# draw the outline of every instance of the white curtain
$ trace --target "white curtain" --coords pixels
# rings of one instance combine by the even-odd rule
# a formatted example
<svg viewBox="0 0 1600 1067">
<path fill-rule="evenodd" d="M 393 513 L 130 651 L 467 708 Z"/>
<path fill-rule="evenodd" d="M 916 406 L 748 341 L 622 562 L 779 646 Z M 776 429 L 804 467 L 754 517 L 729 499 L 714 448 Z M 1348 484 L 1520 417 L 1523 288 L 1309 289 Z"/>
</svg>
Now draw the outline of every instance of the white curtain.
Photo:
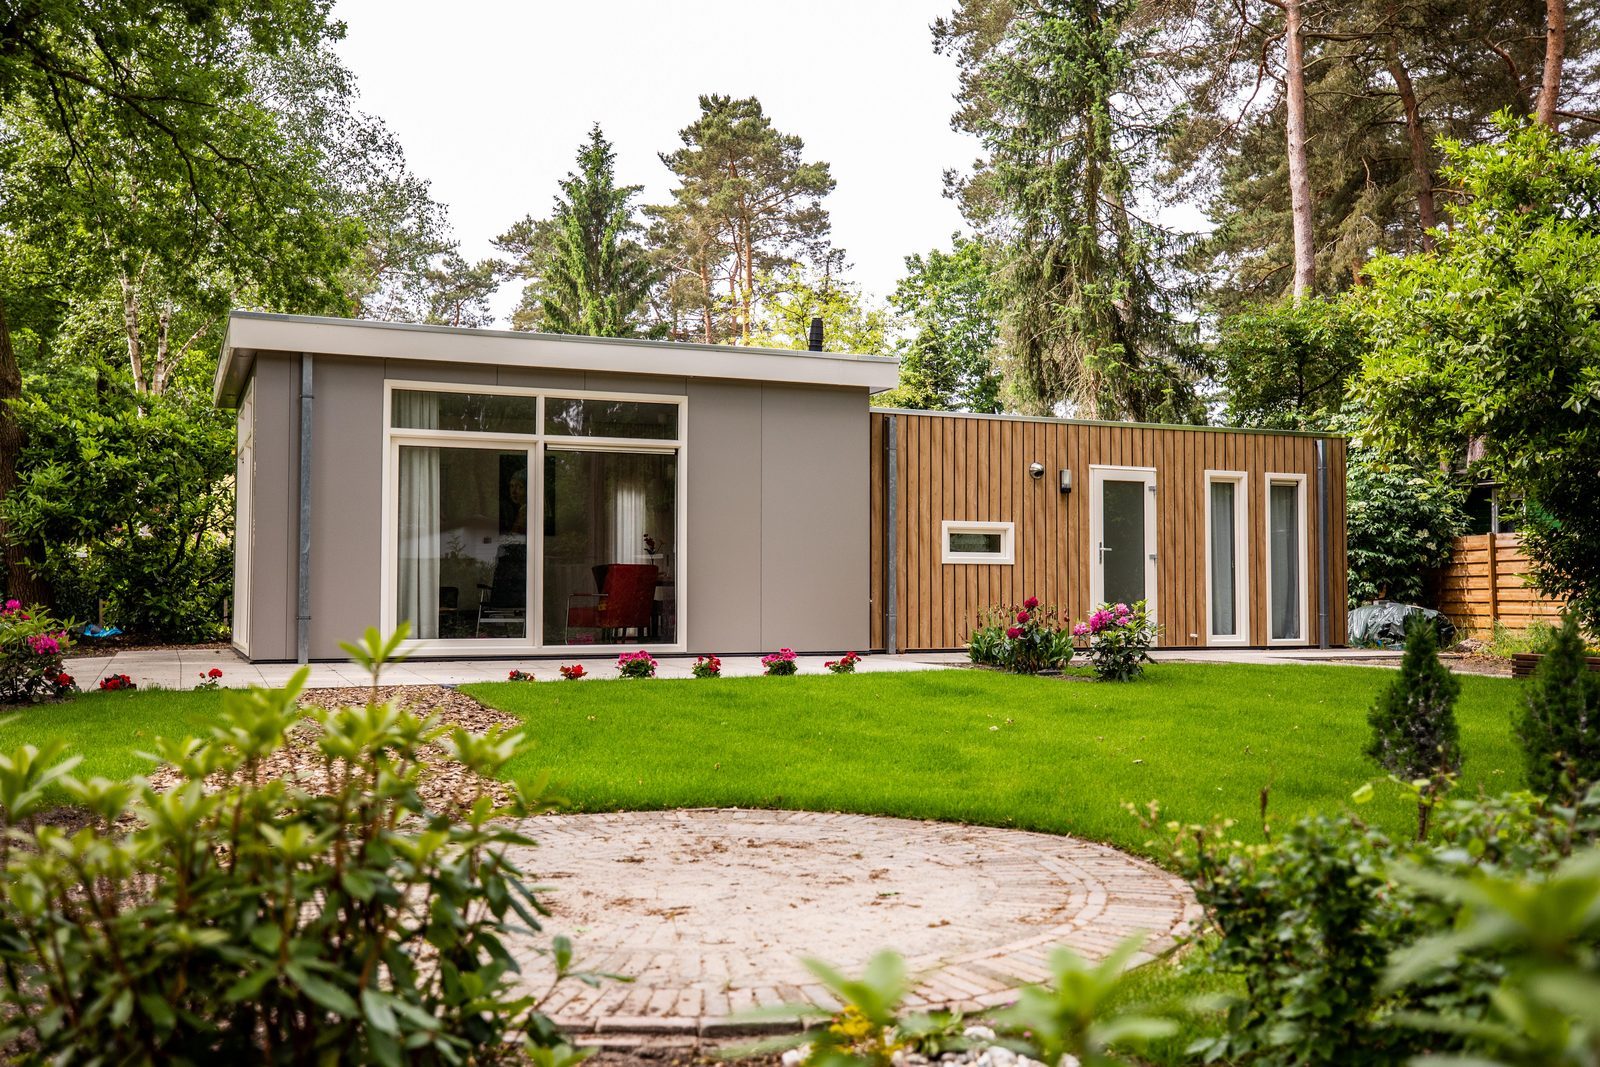
<svg viewBox="0 0 1600 1067">
<path fill-rule="evenodd" d="M 607 465 L 614 468 L 609 514 L 611 560 L 620 563 L 648 562 L 644 536 L 651 532 L 648 527 L 647 475 L 636 457 L 607 455 Z"/>
<path fill-rule="evenodd" d="M 1269 549 L 1271 553 L 1271 635 L 1273 639 L 1292 640 L 1300 638 L 1300 585 L 1298 484 L 1275 484 L 1270 486 L 1269 515 L 1271 535 Z"/>
<path fill-rule="evenodd" d="M 438 638 L 439 613 L 440 517 L 440 452 L 434 447 L 404 446 L 400 447 L 398 539 L 398 619 L 410 621 L 412 638 Z M 396 423 L 411 428 L 435 428 L 438 420 L 437 397 L 428 393 L 400 392 L 395 394 Z"/>
<path fill-rule="evenodd" d="M 1235 527 L 1235 486 L 1233 482 L 1215 481 L 1210 486 L 1210 512 L 1211 518 L 1210 541 L 1211 565 L 1211 631 L 1216 636 L 1236 636 L 1235 573 L 1236 532 Z"/>
</svg>

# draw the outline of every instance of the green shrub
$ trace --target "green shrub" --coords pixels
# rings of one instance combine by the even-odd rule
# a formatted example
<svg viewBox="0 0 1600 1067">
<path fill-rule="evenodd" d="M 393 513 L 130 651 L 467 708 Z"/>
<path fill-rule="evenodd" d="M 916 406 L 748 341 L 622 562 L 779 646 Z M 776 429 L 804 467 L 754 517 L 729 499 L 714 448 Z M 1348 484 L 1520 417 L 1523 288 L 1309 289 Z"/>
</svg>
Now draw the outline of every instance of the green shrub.
<svg viewBox="0 0 1600 1067">
<path fill-rule="evenodd" d="M 1525 756 L 1528 780 L 1533 789 L 1548 794 L 1554 802 L 1569 804 L 1600 779 L 1600 675 L 1587 669 L 1585 644 L 1578 631 L 1576 615 L 1568 613 L 1561 628 L 1554 635 L 1527 688 L 1525 707 L 1515 731 Z"/>
<path fill-rule="evenodd" d="M 490 1063 L 517 1058 L 509 1039 L 521 1032 L 550 1061 L 573 1062 L 550 1022 L 516 986 L 518 967 L 505 941 L 518 924 L 537 931 L 540 904 L 505 850 L 528 842 L 501 818 L 529 810 L 519 794 L 502 809 L 483 785 L 519 748 L 513 736 L 495 729 L 477 736 L 376 699 L 378 674 L 404 632 L 384 640 L 373 630 L 354 654 L 373 674 L 373 697 L 367 706 L 303 713 L 295 702 L 305 671 L 285 689 L 225 693 L 221 719 L 208 738 L 156 743 L 180 781 L 163 794 L 146 782 L 76 781 L 58 751 L 27 748 L 0 758 L 5 874 L 0 890 L 0 1044 L 23 1063 Z M 429 811 L 417 795 L 422 750 L 434 744 L 466 770 L 450 811 Z M 92 814 L 96 824 L 75 833 L 36 823 L 47 787 L 61 790 Z M 313 725 L 312 769 L 303 781 L 278 772 L 270 762 L 305 721 Z M 558 938 L 548 952 L 556 981 L 573 974 L 570 946 Z"/>
<path fill-rule="evenodd" d="M 206 396 L 132 394 L 111 390 L 32 395 L 13 404 L 27 439 L 18 461 L 18 483 L 0 505 L 18 543 L 42 546 L 40 557 L 29 561 L 55 591 L 58 610 L 92 618 L 99 598 L 107 600 L 107 620 L 128 632 L 166 640 L 214 640 L 228 634 L 223 608 L 231 592 L 234 453 L 234 430 L 230 414 L 217 409 Z"/>
<path fill-rule="evenodd" d="M 7 600 L 0 608 L 0 704 L 34 703 L 67 695 L 76 689 L 75 681 L 65 670 L 63 655 L 73 645 L 68 633 L 70 625 L 59 621 L 38 606 L 25 606 L 14 600 Z"/>
<path fill-rule="evenodd" d="M 1380 694 L 1368 717 L 1374 735 L 1365 753 L 1392 775 L 1408 783 L 1418 783 L 1418 840 L 1427 836 L 1429 814 L 1438 795 L 1460 771 L 1459 728 L 1453 711 L 1461 683 L 1438 659 L 1438 635 L 1432 622 L 1417 614 L 1408 621 L 1405 652 L 1398 675 Z"/>
<path fill-rule="evenodd" d="M 1030 674 L 1063 669 L 1069 664 L 1074 653 L 1071 636 L 1063 624 L 1060 612 L 1053 606 L 1041 605 L 1038 597 L 1029 597 L 1021 605 L 993 607 L 980 615 L 979 624 L 969 637 L 968 656 L 976 664 L 998 667 L 1018 673 Z"/>
<path fill-rule="evenodd" d="M 1128 681 L 1141 676 L 1145 662 L 1153 662 L 1149 654 L 1159 635 L 1159 628 L 1150 621 L 1147 602 L 1142 600 L 1132 604 L 1103 604 L 1084 621 L 1074 626 L 1072 633 L 1075 637 L 1088 639 L 1091 663 L 1098 678 L 1104 681 Z"/>
<path fill-rule="evenodd" d="M 1444 1041 L 1435 1033 L 1395 1022 L 1406 1012 L 1443 1011 L 1470 1018 L 1485 1012 L 1507 968 L 1500 954 L 1464 947 L 1449 969 L 1401 987 L 1382 984 L 1393 957 L 1415 943 L 1452 929 L 1456 909 L 1416 891 L 1414 881 L 1396 881 L 1397 865 L 1437 878 L 1462 876 L 1523 877 L 1552 870 L 1600 830 L 1599 791 L 1576 811 L 1551 808 L 1531 793 L 1445 801 L 1439 806 L 1433 841 L 1407 844 L 1392 841 L 1351 814 L 1306 816 L 1271 834 L 1268 844 L 1245 846 L 1233 838 L 1230 824 L 1167 826 L 1173 864 L 1190 883 L 1206 915 L 1204 951 L 1192 953 L 1185 964 L 1198 972 L 1242 978 L 1245 994 L 1229 999 L 1223 1029 L 1190 1049 L 1210 1062 L 1220 1059 L 1265 1064 L 1402 1063 L 1422 1050 L 1473 1047 L 1466 1040 Z"/>
</svg>

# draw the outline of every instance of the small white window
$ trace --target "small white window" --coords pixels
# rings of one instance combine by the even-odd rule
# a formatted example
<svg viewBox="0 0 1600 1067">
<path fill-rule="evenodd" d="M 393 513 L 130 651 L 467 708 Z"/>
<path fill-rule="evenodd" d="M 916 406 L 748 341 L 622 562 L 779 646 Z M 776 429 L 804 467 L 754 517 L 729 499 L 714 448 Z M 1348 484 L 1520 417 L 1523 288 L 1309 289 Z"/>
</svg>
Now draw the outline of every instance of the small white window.
<svg viewBox="0 0 1600 1067">
<path fill-rule="evenodd" d="M 943 563 L 1010 564 L 1014 562 L 1014 525 L 1009 522 L 970 522 L 945 520 L 942 524 Z"/>
</svg>

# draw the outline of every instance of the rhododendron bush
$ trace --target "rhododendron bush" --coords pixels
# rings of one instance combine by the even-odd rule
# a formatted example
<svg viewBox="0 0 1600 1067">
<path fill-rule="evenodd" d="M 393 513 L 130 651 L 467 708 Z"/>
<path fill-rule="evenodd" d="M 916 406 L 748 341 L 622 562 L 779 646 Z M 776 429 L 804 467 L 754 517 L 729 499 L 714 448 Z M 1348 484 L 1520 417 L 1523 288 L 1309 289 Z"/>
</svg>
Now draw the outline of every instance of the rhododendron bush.
<svg viewBox="0 0 1600 1067">
<path fill-rule="evenodd" d="M 1152 661 L 1148 653 L 1157 640 L 1159 628 L 1150 620 L 1146 601 L 1141 600 L 1131 605 L 1125 603 L 1103 604 L 1086 619 L 1076 624 L 1071 632 L 1074 637 L 1087 641 L 1091 665 L 1101 680 L 1128 681 L 1142 674 L 1144 663 Z"/>
<path fill-rule="evenodd" d="M 26 607 L 13 599 L 0 604 L 0 704 L 34 703 L 60 697 L 75 690 L 75 680 L 64 670 L 63 655 L 72 643 L 67 632 L 67 626 L 38 607 Z"/>
</svg>

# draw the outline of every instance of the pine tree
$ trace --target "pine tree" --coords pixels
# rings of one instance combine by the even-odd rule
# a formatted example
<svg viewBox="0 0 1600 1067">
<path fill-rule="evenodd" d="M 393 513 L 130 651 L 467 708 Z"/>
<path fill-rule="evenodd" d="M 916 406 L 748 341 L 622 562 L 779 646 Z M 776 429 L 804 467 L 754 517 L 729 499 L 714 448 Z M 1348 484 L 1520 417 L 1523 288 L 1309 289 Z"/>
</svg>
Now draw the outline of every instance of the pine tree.
<svg viewBox="0 0 1600 1067">
<path fill-rule="evenodd" d="M 1374 735 L 1365 753 L 1389 773 L 1406 782 L 1423 782 L 1418 795 L 1418 840 L 1426 839 L 1430 814 L 1437 797 L 1460 768 L 1459 731 L 1453 709 L 1461 683 L 1439 660 L 1436 628 L 1428 618 L 1418 615 L 1408 622 L 1404 656 L 1397 676 L 1379 696 L 1368 717 Z"/>
<path fill-rule="evenodd" d="M 1001 365 L 1012 406 L 1045 414 L 1065 408 L 1082 417 L 1200 422 L 1193 333 L 1178 308 L 1184 287 L 1176 284 L 1166 263 L 1182 241 L 1138 211 L 1139 176 L 1148 169 L 1160 123 L 1145 110 L 1159 89 L 1142 81 L 1146 67 L 1138 62 L 1146 34 L 1132 0 L 1046 0 L 1015 6 L 992 0 L 965 0 L 953 17 L 935 23 L 936 47 L 957 57 L 962 87 L 953 126 L 978 137 L 988 156 L 956 190 L 973 228 L 996 248 L 1002 319 Z"/>
<path fill-rule="evenodd" d="M 1543 657 L 1528 688 L 1517 734 L 1525 755 L 1529 787 L 1558 803 L 1570 804 L 1581 798 L 1592 784 L 1600 781 L 1600 675 L 1588 669 L 1586 647 L 1578 629 L 1576 613 L 1568 613 Z"/>
<path fill-rule="evenodd" d="M 830 217 L 821 202 L 835 186 L 828 163 L 804 161 L 804 140 L 776 129 L 758 99 L 709 95 L 699 97 L 700 117 L 679 133 L 684 147 L 660 157 L 678 180 L 671 203 L 646 209 L 656 224 L 651 229 L 674 279 L 674 304 L 702 317 L 703 340 L 749 344 L 772 278 L 795 262 L 821 269 L 830 260 Z"/>
<path fill-rule="evenodd" d="M 643 187 L 616 185 L 614 149 L 596 123 L 577 154 L 577 169 L 561 182 L 550 219 L 525 218 L 496 239 L 497 246 L 517 256 L 519 272 L 529 279 L 513 322 L 514 328 L 586 336 L 631 337 L 649 333 L 646 311 L 658 276 L 647 249 L 637 238 L 642 229 L 635 216 L 633 201 Z"/>
</svg>

